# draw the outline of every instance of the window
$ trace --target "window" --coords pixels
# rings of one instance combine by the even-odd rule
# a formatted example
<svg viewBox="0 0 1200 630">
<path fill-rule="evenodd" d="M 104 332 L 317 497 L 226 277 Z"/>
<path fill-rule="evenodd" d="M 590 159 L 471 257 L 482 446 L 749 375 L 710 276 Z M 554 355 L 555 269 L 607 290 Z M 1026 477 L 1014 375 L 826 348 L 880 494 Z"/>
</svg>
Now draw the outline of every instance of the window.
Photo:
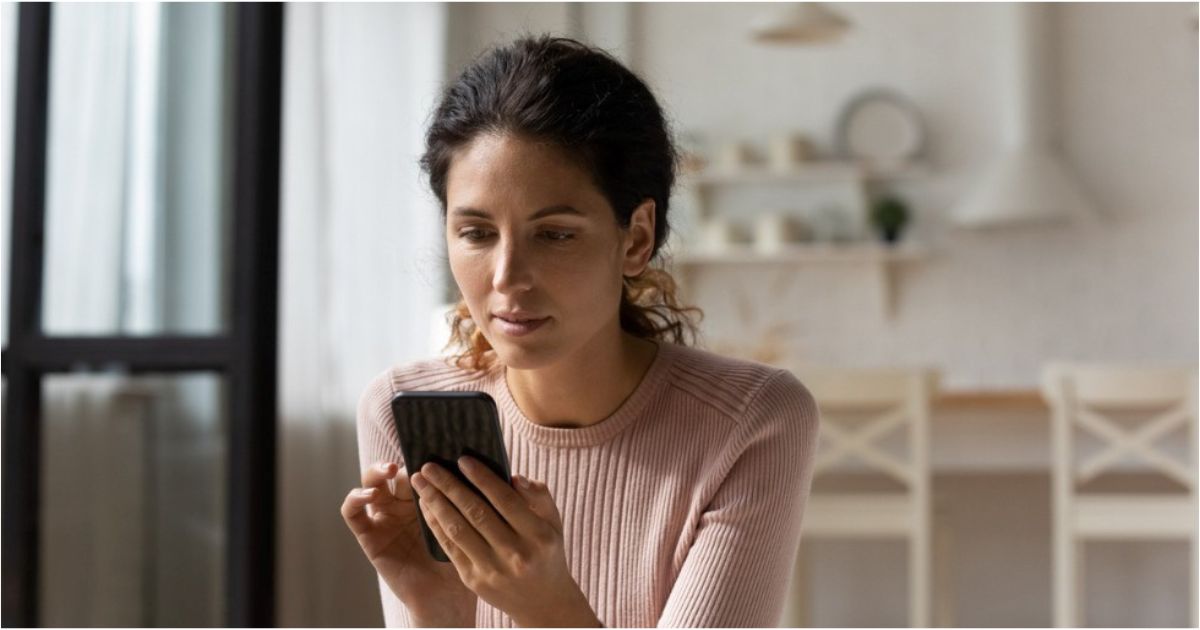
<svg viewBox="0 0 1200 630">
<path fill-rule="evenodd" d="M 146 518 L 110 533 L 115 536 L 154 536 L 153 527 L 177 527 L 209 540 L 222 557 L 197 560 L 197 579 L 213 573 L 218 601 L 196 603 L 187 619 L 164 616 L 158 603 L 170 593 L 146 587 L 136 595 L 117 593 L 110 602 L 139 601 L 137 621 L 116 625 L 273 625 L 274 583 L 275 425 L 282 5 L 19 5 L 12 127 L 12 166 L 4 356 L 3 625 L 37 626 L 51 622 L 40 608 L 55 597 L 38 589 L 55 566 L 42 567 L 55 508 L 43 472 L 57 456 L 42 454 L 67 440 L 79 452 L 93 452 L 111 468 L 77 481 L 82 484 L 116 484 Z M 161 474 L 186 467 L 190 456 L 203 463 L 190 473 L 201 500 L 195 517 L 185 523 L 164 521 L 153 505 L 162 498 Z M 87 432 L 62 434 L 57 423 L 65 417 L 76 423 L 99 422 L 97 436 L 126 430 L 138 456 L 87 442 Z M 142 556 L 139 584 L 180 558 Z M 54 406 L 70 394 L 104 401 L 86 413 Z M 186 453 L 164 465 L 165 453 Z M 55 39 L 55 31 L 85 36 Z M 117 553 L 108 559 L 129 561 L 131 555 Z"/>
</svg>

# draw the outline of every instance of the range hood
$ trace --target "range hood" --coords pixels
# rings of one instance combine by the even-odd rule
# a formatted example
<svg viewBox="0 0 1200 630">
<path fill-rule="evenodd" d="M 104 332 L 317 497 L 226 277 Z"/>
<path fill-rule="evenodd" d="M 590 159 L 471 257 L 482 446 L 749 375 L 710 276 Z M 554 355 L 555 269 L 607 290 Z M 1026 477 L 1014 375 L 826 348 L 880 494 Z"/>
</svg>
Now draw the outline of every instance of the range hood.
<svg viewBox="0 0 1200 630">
<path fill-rule="evenodd" d="M 1057 95 L 1055 71 L 1059 58 L 1052 47 L 1051 12 L 1054 8 L 1043 3 L 1002 3 L 990 7 L 1003 13 L 1000 23 L 1007 46 L 1002 66 L 1001 94 L 1005 94 L 1004 149 L 950 215 L 955 224 L 972 229 L 1061 221 L 1073 218 L 1092 218 L 1094 211 L 1058 152 L 1055 118 Z"/>
</svg>

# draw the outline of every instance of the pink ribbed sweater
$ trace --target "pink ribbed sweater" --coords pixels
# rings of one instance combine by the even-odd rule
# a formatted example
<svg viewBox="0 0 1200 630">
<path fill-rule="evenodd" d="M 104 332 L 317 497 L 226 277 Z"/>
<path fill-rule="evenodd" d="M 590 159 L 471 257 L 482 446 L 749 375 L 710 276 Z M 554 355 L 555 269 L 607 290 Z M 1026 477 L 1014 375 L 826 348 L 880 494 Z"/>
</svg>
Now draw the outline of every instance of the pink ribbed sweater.
<svg viewBox="0 0 1200 630">
<path fill-rule="evenodd" d="M 392 392 L 404 390 L 483 390 L 497 401 L 512 471 L 547 483 L 563 518 L 565 551 L 571 572 L 600 620 L 608 627 L 778 626 L 799 544 L 801 520 L 809 491 L 820 416 L 811 394 L 790 372 L 758 363 L 724 357 L 698 349 L 663 342 L 642 381 L 610 417 L 586 428 L 551 428 L 532 423 L 513 400 L 501 366 L 485 372 L 470 372 L 433 358 L 390 368 L 371 382 L 360 399 L 357 424 L 360 466 L 380 461 L 403 462 L 390 408 Z M 412 626 L 406 608 L 380 578 L 384 617 L 387 627 Z M 508 616 L 480 599 L 475 621 L 479 627 L 514 627 Z"/>
</svg>

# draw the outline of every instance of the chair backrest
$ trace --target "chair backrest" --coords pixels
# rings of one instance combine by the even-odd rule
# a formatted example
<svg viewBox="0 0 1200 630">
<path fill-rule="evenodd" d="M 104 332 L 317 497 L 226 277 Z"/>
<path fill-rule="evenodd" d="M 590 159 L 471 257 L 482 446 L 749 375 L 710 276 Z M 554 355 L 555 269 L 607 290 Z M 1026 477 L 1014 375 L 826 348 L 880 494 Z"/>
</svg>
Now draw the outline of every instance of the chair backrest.
<svg viewBox="0 0 1200 630">
<path fill-rule="evenodd" d="M 912 488 L 928 470 L 928 429 L 931 399 L 937 383 L 937 372 L 926 368 L 837 368 L 802 364 L 791 370 L 813 395 L 822 413 L 821 444 L 814 467 L 814 476 L 833 469 L 855 456 L 872 472 L 882 472 Z M 881 442 L 895 431 L 907 429 L 907 447 L 905 455 L 898 455 L 884 448 Z M 854 414 L 860 423 L 852 427 L 849 419 Z"/>
<path fill-rule="evenodd" d="M 1054 453 L 1062 469 L 1070 474 L 1070 487 L 1087 482 L 1104 473 L 1114 471 L 1128 459 L 1133 459 L 1178 482 L 1193 492 L 1196 487 L 1195 453 L 1197 413 L 1197 371 L 1193 367 L 1147 366 L 1055 362 L 1044 366 L 1041 380 L 1042 392 L 1053 412 Z M 1078 457 L 1075 434 L 1078 427 L 1103 442 L 1101 450 L 1085 458 Z M 1160 439 L 1182 428 L 1186 429 L 1188 436 L 1185 458 L 1162 447 Z M 1151 417 L 1140 421 L 1133 429 L 1122 426 L 1114 415 L 1140 412 Z"/>
</svg>

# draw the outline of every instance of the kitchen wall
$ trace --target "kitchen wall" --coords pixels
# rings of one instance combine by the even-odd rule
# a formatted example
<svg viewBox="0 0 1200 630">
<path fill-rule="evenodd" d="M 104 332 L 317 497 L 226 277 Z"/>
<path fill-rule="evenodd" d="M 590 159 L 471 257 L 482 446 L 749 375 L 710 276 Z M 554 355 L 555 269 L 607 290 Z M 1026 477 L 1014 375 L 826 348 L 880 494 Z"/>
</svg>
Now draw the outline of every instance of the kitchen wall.
<svg viewBox="0 0 1200 630">
<path fill-rule="evenodd" d="M 899 183 L 894 190 L 912 202 L 917 215 L 909 237 L 929 248 L 929 257 L 903 267 L 897 278 L 894 317 L 885 315 L 876 273 L 864 266 L 706 269 L 696 288 L 696 302 L 707 310 L 705 329 L 709 344 L 752 344 L 771 323 L 788 322 L 793 329 L 788 348 L 799 360 L 850 365 L 923 364 L 942 368 L 946 389 L 1005 389 L 1034 387 L 1041 364 L 1051 358 L 1195 362 L 1197 342 L 1197 57 L 1193 7 L 1188 4 L 1062 4 L 1051 10 L 1059 63 L 1058 130 L 1063 156 L 1101 215 L 1097 221 L 976 233 L 953 228 L 945 217 L 1001 149 L 1005 96 L 999 75 L 1006 41 L 997 19 L 1004 6 L 991 4 L 834 4 L 854 25 L 846 38 L 837 44 L 811 48 L 764 47 L 751 42 L 746 30 L 765 5 L 746 3 L 648 3 L 600 8 L 550 4 L 452 5 L 450 66 L 455 69 L 484 47 L 521 31 L 594 32 L 602 44 L 611 45 L 651 83 L 679 130 L 700 133 L 714 146 L 737 138 L 761 143 L 780 131 L 809 133 L 819 149 L 830 149 L 840 107 L 862 89 L 883 85 L 905 94 L 922 110 L 928 129 L 928 176 Z M 735 283 L 760 310 L 744 322 L 726 295 Z"/>
<path fill-rule="evenodd" d="M 992 23 L 1004 6 L 987 4 L 834 4 L 855 26 L 843 43 L 821 48 L 774 49 L 751 44 L 743 29 L 761 8 L 743 4 L 639 4 L 639 64 L 675 115 L 679 127 L 699 129 L 718 139 L 765 139 L 777 131 L 796 129 L 811 133 L 820 146 L 829 146 L 840 105 L 865 86 L 886 86 L 904 93 L 924 112 L 929 130 L 930 177 L 905 183 L 896 190 L 914 202 L 918 216 L 912 237 L 931 248 L 929 258 L 906 267 L 898 280 L 894 320 L 884 317 L 873 275 L 863 268 L 795 269 L 787 298 L 766 300 L 769 282 L 747 288 L 752 300 L 767 310 L 758 321 L 793 321 L 797 332 L 792 350 L 801 360 L 846 364 L 922 363 L 942 367 L 948 390 L 1032 387 L 1043 360 L 1054 358 L 1195 362 L 1197 342 L 1197 56 L 1191 6 L 1183 4 L 1066 4 L 1057 6 L 1056 39 L 1060 56 L 1059 130 L 1067 163 L 1104 217 L 1096 223 L 1014 229 L 995 233 L 956 232 L 946 221 L 946 211 L 969 191 L 974 177 L 1000 151 L 1004 99 L 997 73 L 1005 43 Z M 698 301 L 709 310 L 709 329 L 716 339 L 747 334 L 723 293 L 750 274 L 742 269 L 709 272 Z"/>
</svg>

